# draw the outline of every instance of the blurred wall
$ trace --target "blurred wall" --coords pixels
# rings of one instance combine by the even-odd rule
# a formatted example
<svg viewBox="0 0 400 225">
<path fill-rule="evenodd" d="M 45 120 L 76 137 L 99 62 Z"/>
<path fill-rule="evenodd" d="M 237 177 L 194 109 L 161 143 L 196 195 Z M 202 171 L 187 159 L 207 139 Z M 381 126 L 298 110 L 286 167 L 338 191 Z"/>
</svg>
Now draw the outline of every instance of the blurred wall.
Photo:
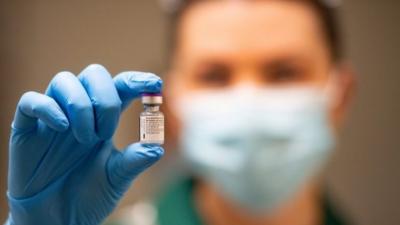
<svg viewBox="0 0 400 225">
<path fill-rule="evenodd" d="M 400 28 L 399 24 L 400 18 L 400 1 L 394 0 L 343 0 L 342 17 L 349 58 L 353 63 L 358 74 L 358 85 L 356 97 L 346 126 L 342 133 L 338 151 L 330 167 L 329 176 L 330 183 L 345 207 L 357 220 L 358 224 L 368 224 L 393 225 L 400 224 L 400 98 Z"/>
<path fill-rule="evenodd" d="M 19 0 L 10 1 L 2 0 L 0 4 L 0 80 L 1 99 L 0 130 L 0 194 L 0 223 L 6 217 L 7 209 L 5 194 L 6 187 L 7 147 L 10 124 L 16 104 L 21 94 L 28 90 L 43 91 L 51 78 L 60 70 L 67 70 L 77 73 L 90 63 L 99 63 L 105 65 L 113 75 L 123 70 L 141 70 L 161 73 L 165 67 L 166 35 L 166 19 L 155 0 L 139 1 L 108 1 L 104 0 L 80 1 L 76 0 L 62 1 L 40 0 L 23 1 Z M 328 181 L 339 202 L 358 224 L 367 225 L 400 225 L 400 150 L 400 69 L 400 27 L 398 23 L 400 19 L 400 2 L 395 0 L 346 0 L 341 10 L 349 58 L 354 64 L 359 76 L 358 92 L 339 145 L 337 153 L 329 166 Z M 140 109 L 139 104 L 135 104 L 123 117 L 117 132 L 117 145 L 121 147 L 137 138 L 137 114 Z M 144 189 L 151 180 L 152 171 L 136 185 L 135 191 Z M 128 204 L 134 197 L 128 196 L 122 204 Z"/>
</svg>

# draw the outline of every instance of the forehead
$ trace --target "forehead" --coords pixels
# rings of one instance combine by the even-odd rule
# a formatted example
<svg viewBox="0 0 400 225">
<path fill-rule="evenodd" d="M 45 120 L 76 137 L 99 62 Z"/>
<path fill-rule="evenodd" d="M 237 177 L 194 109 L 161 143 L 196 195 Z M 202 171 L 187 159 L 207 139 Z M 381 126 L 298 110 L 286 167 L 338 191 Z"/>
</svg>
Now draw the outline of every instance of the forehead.
<svg viewBox="0 0 400 225">
<path fill-rule="evenodd" d="M 201 1 L 190 7 L 186 12 L 181 20 L 180 33 L 180 41 L 179 45 L 182 49 L 191 50 L 191 54 L 199 54 L 207 52 L 207 54 L 221 52 L 230 53 L 252 51 L 250 52 L 265 51 L 272 52 L 277 51 L 281 52 L 288 51 L 305 51 L 324 41 L 315 13 L 312 8 L 303 2 L 286 0 L 252 1 L 226 1 Z"/>
</svg>

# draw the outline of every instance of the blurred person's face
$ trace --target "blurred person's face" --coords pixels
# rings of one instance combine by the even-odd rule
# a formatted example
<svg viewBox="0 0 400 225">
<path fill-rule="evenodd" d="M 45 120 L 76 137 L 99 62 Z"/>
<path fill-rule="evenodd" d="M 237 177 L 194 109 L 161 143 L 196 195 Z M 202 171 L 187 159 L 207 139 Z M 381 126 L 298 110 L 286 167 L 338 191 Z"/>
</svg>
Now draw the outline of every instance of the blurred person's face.
<svg viewBox="0 0 400 225">
<path fill-rule="evenodd" d="M 169 87 L 167 91 L 168 103 L 172 113 L 172 127 L 177 127 L 179 137 L 183 137 L 181 127 L 185 126 L 180 119 L 174 108 L 179 100 L 183 98 L 190 101 L 192 96 L 221 92 L 229 94 L 234 92 L 223 92 L 228 90 L 275 90 L 302 87 L 309 87 L 325 89 L 328 83 L 341 83 L 340 78 L 330 79 L 332 77 L 340 77 L 341 71 L 335 66 L 331 57 L 330 50 L 317 16 L 311 7 L 304 3 L 293 1 L 202 1 L 188 9 L 183 16 L 178 31 L 178 40 L 168 81 Z M 345 106 L 344 88 L 339 88 L 339 100 L 334 101 L 336 105 L 328 107 L 330 126 L 336 127 Z M 198 98 L 192 97 L 192 103 L 196 104 Z M 230 96 L 235 98 L 241 95 L 240 91 L 238 95 Z M 223 108 L 225 102 L 219 102 Z M 237 104 L 237 108 L 245 107 Z M 192 107 L 190 103 L 185 107 Z"/>
<path fill-rule="evenodd" d="M 269 87 L 278 87 L 302 85 L 325 85 L 333 70 L 338 74 L 343 72 L 333 64 L 329 47 L 318 17 L 310 6 L 301 2 L 291 1 L 202 1 L 189 9 L 184 15 L 178 30 L 178 41 L 173 58 L 168 83 L 171 87 L 168 92 L 171 102 L 177 97 L 199 91 L 225 89 L 240 86 Z M 339 99 L 331 114 L 334 127 L 339 124 L 347 103 L 346 99 Z M 337 76 L 338 83 L 344 83 L 340 94 L 346 95 L 347 82 L 348 76 Z"/>
</svg>

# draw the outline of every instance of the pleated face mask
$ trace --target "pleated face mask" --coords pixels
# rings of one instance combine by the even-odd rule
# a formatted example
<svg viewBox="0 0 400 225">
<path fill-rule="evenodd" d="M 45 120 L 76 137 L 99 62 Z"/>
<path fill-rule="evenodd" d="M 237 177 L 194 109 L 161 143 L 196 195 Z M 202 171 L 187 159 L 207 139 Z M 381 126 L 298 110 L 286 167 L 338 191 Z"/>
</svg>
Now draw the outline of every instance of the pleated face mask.
<svg viewBox="0 0 400 225">
<path fill-rule="evenodd" d="M 334 143 L 334 138 L 329 121 L 329 107 L 331 99 L 329 92 L 322 88 L 310 87 L 299 87 L 297 88 L 280 88 L 270 89 L 242 88 L 202 92 L 182 97 L 176 106 L 177 112 L 182 121 L 182 132 L 180 138 L 180 147 L 186 161 L 192 168 L 196 175 L 211 183 L 218 189 L 220 193 L 240 206 L 255 212 L 272 210 L 288 199 L 311 178 L 316 175 L 328 157 Z"/>
</svg>

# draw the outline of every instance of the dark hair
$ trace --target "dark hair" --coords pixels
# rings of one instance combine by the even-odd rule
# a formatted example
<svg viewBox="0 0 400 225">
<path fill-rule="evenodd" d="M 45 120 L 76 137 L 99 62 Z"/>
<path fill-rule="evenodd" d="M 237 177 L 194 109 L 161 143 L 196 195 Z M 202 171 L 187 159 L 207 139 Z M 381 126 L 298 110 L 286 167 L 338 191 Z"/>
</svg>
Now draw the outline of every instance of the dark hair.
<svg viewBox="0 0 400 225">
<path fill-rule="evenodd" d="M 330 49 L 331 56 L 334 61 L 339 61 L 342 56 L 342 43 L 340 37 L 340 31 L 337 19 L 335 6 L 329 3 L 334 1 L 322 0 L 298 0 L 310 5 L 314 10 L 321 23 L 322 30 L 326 38 L 328 46 Z M 175 0 L 171 6 L 170 5 L 168 10 L 171 16 L 170 43 L 170 52 L 174 52 L 177 42 L 177 32 L 182 15 L 186 12 L 187 9 L 195 3 L 200 2 L 206 0 Z"/>
</svg>

